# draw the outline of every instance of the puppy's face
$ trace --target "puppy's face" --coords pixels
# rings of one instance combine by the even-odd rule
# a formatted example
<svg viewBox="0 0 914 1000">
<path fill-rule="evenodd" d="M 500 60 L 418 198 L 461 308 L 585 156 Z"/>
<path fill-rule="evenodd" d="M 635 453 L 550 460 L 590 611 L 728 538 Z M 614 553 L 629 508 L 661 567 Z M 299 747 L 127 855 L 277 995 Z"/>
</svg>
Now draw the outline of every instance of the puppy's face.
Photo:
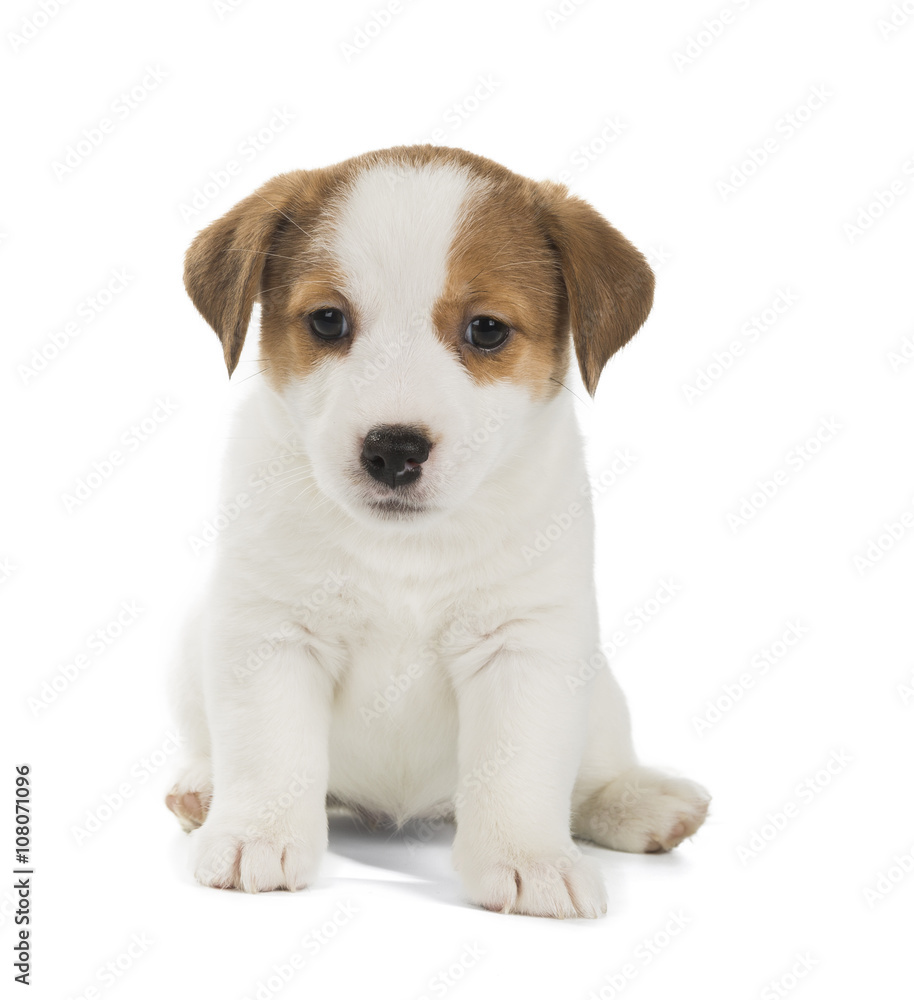
<svg viewBox="0 0 914 1000">
<path fill-rule="evenodd" d="M 588 391 L 593 392 L 605 362 L 638 329 L 650 308 L 654 279 L 643 257 L 594 210 L 553 183 L 536 184 L 468 152 L 427 147 L 402 147 L 356 158 L 328 169 L 290 173 L 274 179 L 200 234 L 187 253 L 185 281 L 194 303 L 220 336 L 230 374 L 237 363 L 254 301 L 261 302 L 261 356 L 267 379 L 285 403 L 312 465 L 317 487 L 361 521 L 416 521 L 457 508 L 510 456 L 544 404 L 560 391 L 573 341 Z"/>
</svg>

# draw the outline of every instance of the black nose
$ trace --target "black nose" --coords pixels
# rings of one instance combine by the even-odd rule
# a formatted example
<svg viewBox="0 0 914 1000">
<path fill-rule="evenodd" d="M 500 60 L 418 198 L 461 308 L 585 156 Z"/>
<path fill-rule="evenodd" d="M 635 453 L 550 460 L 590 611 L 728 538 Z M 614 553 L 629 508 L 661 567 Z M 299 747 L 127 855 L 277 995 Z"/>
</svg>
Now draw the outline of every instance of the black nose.
<svg viewBox="0 0 914 1000">
<path fill-rule="evenodd" d="M 367 472 L 377 480 L 395 488 L 416 481 L 421 474 L 421 464 L 427 460 L 431 445 L 425 436 L 415 428 L 394 425 L 375 428 L 365 436 L 362 451 L 362 463 Z"/>
</svg>

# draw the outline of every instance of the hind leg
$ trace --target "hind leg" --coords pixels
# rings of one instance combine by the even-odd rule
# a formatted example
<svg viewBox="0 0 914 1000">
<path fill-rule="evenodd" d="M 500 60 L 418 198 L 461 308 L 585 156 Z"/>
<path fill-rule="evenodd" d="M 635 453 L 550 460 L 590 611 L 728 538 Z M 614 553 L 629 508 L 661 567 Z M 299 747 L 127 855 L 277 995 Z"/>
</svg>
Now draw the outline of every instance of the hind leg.
<svg viewBox="0 0 914 1000">
<path fill-rule="evenodd" d="M 212 785 L 208 761 L 203 767 L 190 765 L 179 773 L 177 780 L 168 793 L 165 800 L 166 805 L 175 814 L 184 832 L 190 832 L 203 824 L 212 799 Z"/>
<path fill-rule="evenodd" d="M 576 805 L 573 816 L 573 831 L 575 835 L 615 850 L 638 853 L 657 853 L 671 850 L 698 830 L 707 815 L 710 797 L 700 785 L 687 779 L 667 775 L 649 768 L 635 766 L 611 779 L 589 797 Z"/>
<path fill-rule="evenodd" d="M 166 805 L 176 816 L 182 828 L 188 832 L 202 825 L 212 800 L 212 771 L 210 757 L 210 742 L 202 691 L 202 616 L 199 612 L 190 618 L 184 630 L 181 647 L 170 681 L 170 700 L 181 733 L 187 740 L 176 781 L 166 796 Z"/>
<path fill-rule="evenodd" d="M 706 790 L 695 782 L 638 765 L 632 745 L 629 716 L 623 695 L 607 666 L 598 672 L 592 687 L 587 741 L 572 800 L 572 833 L 611 849 L 637 853 L 656 853 L 670 850 L 697 831 L 707 815 L 710 797 Z"/>
</svg>

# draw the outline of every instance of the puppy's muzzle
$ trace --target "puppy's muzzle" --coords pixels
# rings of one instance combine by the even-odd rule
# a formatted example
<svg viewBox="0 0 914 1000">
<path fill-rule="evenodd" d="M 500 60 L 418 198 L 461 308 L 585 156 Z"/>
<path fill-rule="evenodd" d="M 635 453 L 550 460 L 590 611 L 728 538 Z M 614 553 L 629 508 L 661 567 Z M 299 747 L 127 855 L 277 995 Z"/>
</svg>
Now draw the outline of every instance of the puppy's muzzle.
<svg viewBox="0 0 914 1000">
<path fill-rule="evenodd" d="M 361 458 L 363 467 L 375 479 L 393 488 L 404 486 L 416 481 L 420 477 L 422 464 L 428 459 L 431 443 L 418 428 L 393 425 L 374 428 L 364 438 Z"/>
</svg>

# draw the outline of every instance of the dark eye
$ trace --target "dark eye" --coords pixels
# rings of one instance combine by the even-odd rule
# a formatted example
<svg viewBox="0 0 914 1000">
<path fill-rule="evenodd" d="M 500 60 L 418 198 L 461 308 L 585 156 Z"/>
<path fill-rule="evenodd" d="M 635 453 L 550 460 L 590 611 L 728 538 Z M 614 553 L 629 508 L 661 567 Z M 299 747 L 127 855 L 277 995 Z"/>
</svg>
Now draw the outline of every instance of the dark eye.
<svg viewBox="0 0 914 1000">
<path fill-rule="evenodd" d="M 505 323 L 491 317 L 481 316 L 473 319 L 469 324 L 465 333 L 467 342 L 476 347 L 483 350 L 492 350 L 502 345 L 507 339 L 510 329 Z"/>
<path fill-rule="evenodd" d="M 312 311 L 307 317 L 307 321 L 313 333 L 318 337 L 324 340 L 337 340 L 346 336 L 349 332 L 349 324 L 341 310 L 334 308 L 328 308 Z"/>
</svg>

